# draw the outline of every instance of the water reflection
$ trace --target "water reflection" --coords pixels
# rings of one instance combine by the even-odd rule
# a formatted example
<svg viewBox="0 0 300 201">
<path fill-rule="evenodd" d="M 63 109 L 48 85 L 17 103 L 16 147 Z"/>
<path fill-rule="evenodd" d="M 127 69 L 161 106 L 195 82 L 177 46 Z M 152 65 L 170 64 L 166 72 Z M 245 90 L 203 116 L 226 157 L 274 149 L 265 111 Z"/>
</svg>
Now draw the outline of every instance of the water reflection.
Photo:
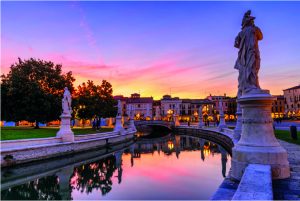
<svg viewBox="0 0 300 201">
<path fill-rule="evenodd" d="M 49 176 L 33 181 L 28 182 L 28 183 L 11 188 L 7 190 L 1 191 L 1 199 L 4 200 L 60 200 L 62 199 L 60 194 L 59 185 L 59 180 L 57 176 L 53 175 L 54 176 Z"/>
<path fill-rule="evenodd" d="M 209 199 L 211 195 L 216 189 L 226 175 L 226 167 L 228 159 L 226 150 L 222 147 L 212 142 L 202 139 L 188 136 L 168 135 L 164 137 L 153 139 L 142 138 L 127 148 L 117 151 L 103 159 L 75 166 L 69 165 L 54 174 L 19 185 L 8 188 L 1 191 L 1 199 L 12 199 L 16 200 L 27 199 L 35 200 L 46 199 L 52 200 L 85 199 Z"/>
</svg>

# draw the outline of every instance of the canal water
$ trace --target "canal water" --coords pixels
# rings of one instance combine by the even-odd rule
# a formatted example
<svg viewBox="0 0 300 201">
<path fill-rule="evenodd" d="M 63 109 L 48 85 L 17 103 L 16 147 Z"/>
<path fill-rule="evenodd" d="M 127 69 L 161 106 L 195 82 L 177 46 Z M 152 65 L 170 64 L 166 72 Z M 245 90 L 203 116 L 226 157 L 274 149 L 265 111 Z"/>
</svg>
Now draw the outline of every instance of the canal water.
<svg viewBox="0 0 300 201">
<path fill-rule="evenodd" d="M 34 200 L 41 199 L 64 200 L 68 199 L 79 200 L 101 200 L 105 199 L 110 200 L 133 200 L 137 199 L 141 200 L 164 199 L 209 199 L 217 189 L 222 182 L 230 167 L 230 157 L 224 148 L 213 142 L 204 139 L 186 136 L 173 135 L 169 134 L 162 137 L 141 137 L 134 143 L 124 148 L 117 150 L 107 151 L 102 158 L 98 156 L 90 159 L 72 163 L 72 158 L 62 160 L 68 160 L 62 168 L 55 168 L 58 164 L 53 165 L 53 161 L 47 162 L 35 166 L 20 168 L 15 171 L 2 170 L 2 176 L 1 197 L 2 200 L 9 199 L 18 200 L 27 199 Z M 32 171 L 32 175 L 26 175 L 26 171 Z M 64 161 L 57 162 L 62 165 Z"/>
</svg>

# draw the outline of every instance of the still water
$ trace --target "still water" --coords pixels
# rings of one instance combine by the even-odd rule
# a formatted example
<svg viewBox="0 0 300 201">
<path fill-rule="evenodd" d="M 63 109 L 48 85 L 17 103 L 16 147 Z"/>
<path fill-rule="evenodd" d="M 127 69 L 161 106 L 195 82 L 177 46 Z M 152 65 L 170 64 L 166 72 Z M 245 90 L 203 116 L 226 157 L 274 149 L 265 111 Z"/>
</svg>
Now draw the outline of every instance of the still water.
<svg viewBox="0 0 300 201">
<path fill-rule="evenodd" d="M 124 148 L 104 154 L 102 158 L 97 157 L 79 162 L 70 163 L 70 158 L 62 168 L 50 170 L 53 162 L 42 163 L 33 170 L 34 174 L 30 176 L 22 176 L 21 172 L 33 167 L 19 168 L 16 172 L 13 180 L 9 179 L 10 175 L 6 173 L 6 179 L 8 182 L 2 183 L 1 192 L 1 199 L 11 199 L 18 200 L 27 199 L 34 200 L 41 199 L 64 200 L 68 199 L 79 200 L 100 199 L 115 200 L 128 199 L 126 200 L 139 199 L 209 199 L 213 194 L 221 183 L 230 167 L 230 157 L 224 148 L 215 143 L 199 138 L 175 135 L 168 135 L 158 138 L 140 138 L 134 143 Z M 64 164 L 64 161 L 56 163 Z M 5 175 L 2 174 L 2 180 Z"/>
</svg>

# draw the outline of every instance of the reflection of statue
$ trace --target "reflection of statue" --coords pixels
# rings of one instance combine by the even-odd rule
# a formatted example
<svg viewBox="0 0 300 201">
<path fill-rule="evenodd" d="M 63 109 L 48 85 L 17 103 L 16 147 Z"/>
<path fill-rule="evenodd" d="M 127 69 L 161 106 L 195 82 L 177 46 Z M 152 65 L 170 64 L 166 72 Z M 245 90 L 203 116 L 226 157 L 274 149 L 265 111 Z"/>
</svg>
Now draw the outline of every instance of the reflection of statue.
<svg viewBox="0 0 300 201">
<path fill-rule="evenodd" d="M 238 83 L 239 83 L 238 90 L 238 97 L 240 97 L 243 93 L 247 93 L 257 89 L 260 90 L 258 79 L 258 72 L 260 68 L 260 54 L 258 46 L 258 40 L 262 40 L 263 36 L 262 32 L 259 28 L 255 26 L 254 21 L 255 17 L 251 16 L 251 12 L 249 9 L 244 15 L 242 23 L 242 29 L 239 33 L 235 40 L 234 47 L 239 48 L 238 57 L 234 67 L 235 69 L 239 70 L 239 74 Z"/>
<path fill-rule="evenodd" d="M 71 103 L 71 95 L 67 87 L 65 87 L 63 96 L 62 103 L 63 114 L 68 114 L 69 116 L 72 112 Z"/>
<path fill-rule="evenodd" d="M 203 162 L 205 160 L 204 149 L 205 140 L 200 138 L 199 141 L 200 148 L 201 158 Z"/>
<path fill-rule="evenodd" d="M 226 177 L 226 169 L 227 157 L 227 153 L 225 149 L 221 146 L 218 146 L 221 153 L 222 170 L 222 173 L 223 177 Z"/>
</svg>

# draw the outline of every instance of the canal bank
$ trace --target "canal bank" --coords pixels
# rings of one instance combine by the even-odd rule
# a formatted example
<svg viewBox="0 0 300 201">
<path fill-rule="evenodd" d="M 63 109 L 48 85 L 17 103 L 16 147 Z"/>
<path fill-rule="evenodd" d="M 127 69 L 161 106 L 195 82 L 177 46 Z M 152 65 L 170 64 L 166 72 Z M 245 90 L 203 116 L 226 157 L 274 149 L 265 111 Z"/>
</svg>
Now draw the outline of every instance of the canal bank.
<svg viewBox="0 0 300 201">
<path fill-rule="evenodd" d="M 43 138 L 33 139 L 13 140 L 1 141 L 1 167 L 13 166 L 19 164 L 26 163 L 34 161 L 47 159 L 55 157 L 63 156 L 88 150 L 97 148 L 101 148 L 112 145 L 123 143 L 132 140 L 136 131 L 134 130 L 128 129 L 121 132 L 118 131 L 112 132 L 94 134 L 78 135 L 74 136 L 74 142 L 65 142 L 61 137 Z"/>
</svg>

